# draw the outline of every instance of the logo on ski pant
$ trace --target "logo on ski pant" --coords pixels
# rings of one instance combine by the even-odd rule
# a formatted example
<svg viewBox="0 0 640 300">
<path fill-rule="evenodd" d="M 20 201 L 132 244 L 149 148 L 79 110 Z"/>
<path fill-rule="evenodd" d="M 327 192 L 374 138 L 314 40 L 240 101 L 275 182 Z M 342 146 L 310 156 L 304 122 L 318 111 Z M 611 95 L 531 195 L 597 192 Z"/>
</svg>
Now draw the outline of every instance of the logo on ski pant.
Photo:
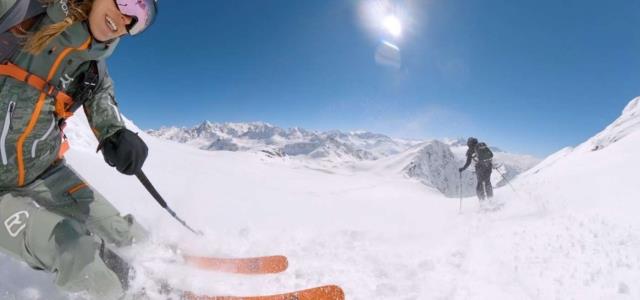
<svg viewBox="0 0 640 300">
<path fill-rule="evenodd" d="M 29 217 L 29 213 L 26 211 L 19 211 L 12 215 L 4 221 L 5 227 L 10 235 L 15 238 L 19 235 L 21 231 L 25 229 L 27 225 L 26 223 Z"/>
</svg>

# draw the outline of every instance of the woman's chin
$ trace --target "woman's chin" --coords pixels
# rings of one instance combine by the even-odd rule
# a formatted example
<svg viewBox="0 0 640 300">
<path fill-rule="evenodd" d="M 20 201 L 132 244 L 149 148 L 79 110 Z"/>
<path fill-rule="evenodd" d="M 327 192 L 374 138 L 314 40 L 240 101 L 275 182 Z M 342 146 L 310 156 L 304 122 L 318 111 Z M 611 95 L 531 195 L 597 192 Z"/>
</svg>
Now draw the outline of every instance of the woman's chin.
<svg viewBox="0 0 640 300">
<path fill-rule="evenodd" d="M 104 32 L 100 31 L 91 31 L 91 34 L 94 39 L 100 42 L 106 42 L 113 39 L 113 37 L 109 34 L 105 34 Z"/>
</svg>

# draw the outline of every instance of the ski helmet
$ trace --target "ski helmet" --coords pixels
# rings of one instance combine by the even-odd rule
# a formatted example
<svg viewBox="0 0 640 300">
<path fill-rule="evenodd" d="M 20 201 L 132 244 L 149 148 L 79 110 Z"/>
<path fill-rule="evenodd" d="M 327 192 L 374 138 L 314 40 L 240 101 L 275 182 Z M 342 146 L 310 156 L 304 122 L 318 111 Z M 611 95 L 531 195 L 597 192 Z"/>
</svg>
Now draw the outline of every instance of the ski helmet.
<svg viewBox="0 0 640 300">
<path fill-rule="evenodd" d="M 132 17 L 133 21 L 126 28 L 128 33 L 133 36 L 139 34 L 151 26 L 154 21 L 157 14 L 157 0 L 115 0 L 116 5 L 122 14 Z"/>
<path fill-rule="evenodd" d="M 476 145 L 478 142 L 478 140 L 477 139 L 473 137 L 469 137 L 467 141 L 467 146 L 471 147 Z"/>
</svg>

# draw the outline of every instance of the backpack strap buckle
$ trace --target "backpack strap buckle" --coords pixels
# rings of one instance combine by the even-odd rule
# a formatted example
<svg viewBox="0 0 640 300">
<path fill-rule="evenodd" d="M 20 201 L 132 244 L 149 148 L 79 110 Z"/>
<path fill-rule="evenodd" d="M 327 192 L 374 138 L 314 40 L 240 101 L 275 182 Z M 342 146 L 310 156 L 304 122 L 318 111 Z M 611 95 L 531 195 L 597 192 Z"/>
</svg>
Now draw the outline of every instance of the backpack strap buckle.
<svg viewBox="0 0 640 300">
<path fill-rule="evenodd" d="M 35 88 L 41 92 L 46 94 L 51 97 L 56 98 L 59 93 L 58 89 L 54 86 L 48 82 L 31 73 L 24 71 L 25 75 L 22 81 Z"/>
<path fill-rule="evenodd" d="M 56 98 L 57 98 L 58 94 L 59 94 L 59 90 L 52 85 L 48 82 L 45 82 L 45 83 L 41 91 L 51 97 Z"/>
</svg>

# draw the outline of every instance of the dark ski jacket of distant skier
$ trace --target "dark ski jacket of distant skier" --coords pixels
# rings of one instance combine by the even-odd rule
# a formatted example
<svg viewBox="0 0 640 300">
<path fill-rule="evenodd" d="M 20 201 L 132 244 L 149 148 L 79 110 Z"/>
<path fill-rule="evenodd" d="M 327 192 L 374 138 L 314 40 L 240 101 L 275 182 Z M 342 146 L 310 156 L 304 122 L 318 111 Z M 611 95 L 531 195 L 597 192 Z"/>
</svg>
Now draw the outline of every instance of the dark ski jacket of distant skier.
<svg viewBox="0 0 640 300">
<path fill-rule="evenodd" d="M 467 142 L 468 149 L 466 153 L 466 161 L 464 166 L 459 169 L 459 173 L 463 171 L 470 165 L 472 161 L 476 161 L 475 167 L 477 182 L 476 191 L 477 197 L 481 200 L 493 197 L 492 185 L 490 179 L 493 167 L 492 162 L 493 154 L 486 144 L 482 142 L 478 142 L 477 138 L 470 137 Z"/>
</svg>

